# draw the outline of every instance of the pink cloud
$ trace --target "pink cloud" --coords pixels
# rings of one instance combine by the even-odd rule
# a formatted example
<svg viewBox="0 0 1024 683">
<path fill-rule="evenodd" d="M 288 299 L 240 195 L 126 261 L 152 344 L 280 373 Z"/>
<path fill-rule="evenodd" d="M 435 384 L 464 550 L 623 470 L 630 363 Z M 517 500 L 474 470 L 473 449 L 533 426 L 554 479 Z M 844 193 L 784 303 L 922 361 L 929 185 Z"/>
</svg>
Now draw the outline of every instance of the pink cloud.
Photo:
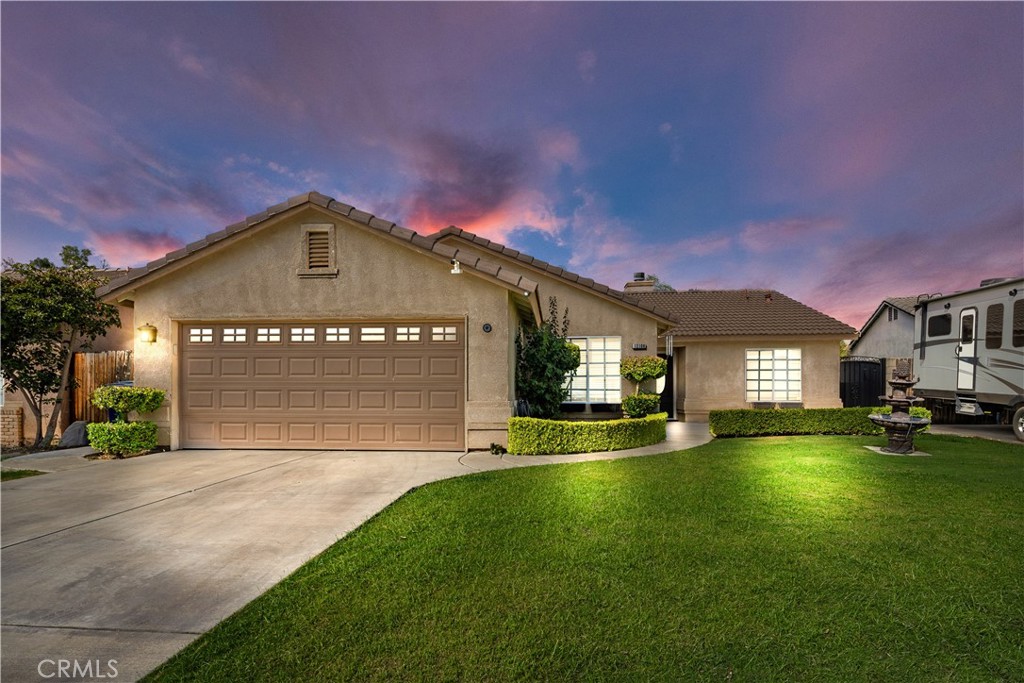
<svg viewBox="0 0 1024 683">
<path fill-rule="evenodd" d="M 152 233 L 133 228 L 103 232 L 92 231 L 86 240 L 86 245 L 99 257 L 113 267 L 122 267 L 137 266 L 161 257 L 184 246 L 184 241 L 167 232 Z"/>
<path fill-rule="evenodd" d="M 543 129 L 536 134 L 537 154 L 539 161 L 552 170 L 556 172 L 563 166 L 567 166 L 578 173 L 586 167 L 580 147 L 580 141 L 577 135 L 569 130 L 561 129 Z"/>
</svg>

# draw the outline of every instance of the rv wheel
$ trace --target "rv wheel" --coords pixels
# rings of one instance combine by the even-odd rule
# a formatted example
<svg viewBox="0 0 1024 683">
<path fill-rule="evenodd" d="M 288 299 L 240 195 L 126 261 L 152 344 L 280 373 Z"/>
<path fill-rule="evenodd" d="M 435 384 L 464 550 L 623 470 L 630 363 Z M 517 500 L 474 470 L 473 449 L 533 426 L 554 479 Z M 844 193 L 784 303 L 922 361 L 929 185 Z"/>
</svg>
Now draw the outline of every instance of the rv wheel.
<svg viewBox="0 0 1024 683">
<path fill-rule="evenodd" d="M 1012 422 L 1013 427 L 1016 438 L 1020 441 L 1024 441 L 1024 405 L 1017 408 L 1014 414 Z"/>
</svg>

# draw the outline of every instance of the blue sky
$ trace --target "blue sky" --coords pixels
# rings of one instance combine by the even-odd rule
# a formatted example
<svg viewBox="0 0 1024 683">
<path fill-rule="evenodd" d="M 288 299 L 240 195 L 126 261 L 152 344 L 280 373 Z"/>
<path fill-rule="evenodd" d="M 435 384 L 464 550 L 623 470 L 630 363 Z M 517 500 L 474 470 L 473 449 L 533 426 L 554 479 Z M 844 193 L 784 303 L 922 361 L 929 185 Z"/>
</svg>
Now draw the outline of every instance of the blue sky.
<svg viewBox="0 0 1024 683">
<path fill-rule="evenodd" d="M 54 257 L 63 243 L 87 246 L 113 266 L 139 265 L 289 196 L 314 189 L 427 234 L 453 223 L 617 287 L 638 270 L 656 273 L 677 288 L 775 288 L 858 327 L 883 297 L 967 288 L 984 278 L 1024 273 L 1024 3 L 2 3 L 2 131 L 2 249 L 4 258 Z"/>
</svg>

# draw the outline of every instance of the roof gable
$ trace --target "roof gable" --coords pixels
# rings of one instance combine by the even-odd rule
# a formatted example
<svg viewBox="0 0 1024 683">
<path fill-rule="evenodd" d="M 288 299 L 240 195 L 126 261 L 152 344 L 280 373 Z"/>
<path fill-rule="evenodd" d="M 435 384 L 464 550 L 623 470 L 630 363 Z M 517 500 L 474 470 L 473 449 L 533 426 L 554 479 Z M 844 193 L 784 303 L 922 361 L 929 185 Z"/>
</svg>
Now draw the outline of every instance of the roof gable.
<svg viewBox="0 0 1024 683">
<path fill-rule="evenodd" d="M 441 244 L 462 241 L 470 245 L 486 250 L 514 261 L 529 269 L 560 279 L 590 294 L 599 296 L 616 304 L 658 319 L 667 324 L 680 323 L 671 310 L 655 303 L 637 299 L 605 285 L 496 242 L 487 239 L 454 226 L 450 226 L 426 238 Z"/>
<path fill-rule="evenodd" d="M 681 337 L 769 336 L 818 336 L 849 337 L 857 331 L 848 325 L 774 290 L 749 290 L 695 290 L 668 292 L 654 291 L 626 295 L 669 309 L 681 323 L 666 333 Z"/>
<path fill-rule="evenodd" d="M 458 259 L 461 267 L 471 273 L 529 298 L 536 318 L 541 319 L 540 307 L 536 301 L 537 283 L 508 267 L 460 251 L 448 245 L 440 244 L 409 229 L 377 217 L 314 191 L 293 197 L 176 250 L 139 268 L 134 268 L 99 289 L 98 294 L 106 300 L 116 299 L 119 295 L 150 282 L 230 245 L 235 237 L 243 233 L 250 234 L 299 211 L 310 207 L 327 214 L 347 219 L 394 243 L 446 261 Z"/>
</svg>

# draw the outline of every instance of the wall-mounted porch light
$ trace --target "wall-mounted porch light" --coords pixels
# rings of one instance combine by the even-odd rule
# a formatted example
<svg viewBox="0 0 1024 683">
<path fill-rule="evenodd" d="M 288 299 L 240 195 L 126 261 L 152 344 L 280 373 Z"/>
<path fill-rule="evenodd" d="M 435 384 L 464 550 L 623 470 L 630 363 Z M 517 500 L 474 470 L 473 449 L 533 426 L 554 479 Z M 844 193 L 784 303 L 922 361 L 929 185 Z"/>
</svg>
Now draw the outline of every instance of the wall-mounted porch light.
<svg viewBox="0 0 1024 683">
<path fill-rule="evenodd" d="M 450 263 L 452 264 L 451 274 L 458 275 L 462 273 L 460 261 L 456 259 L 451 259 Z"/>
<path fill-rule="evenodd" d="M 140 342 L 149 343 L 155 343 L 157 340 L 157 328 L 149 323 L 147 323 L 137 328 L 139 333 L 138 338 Z"/>
</svg>

